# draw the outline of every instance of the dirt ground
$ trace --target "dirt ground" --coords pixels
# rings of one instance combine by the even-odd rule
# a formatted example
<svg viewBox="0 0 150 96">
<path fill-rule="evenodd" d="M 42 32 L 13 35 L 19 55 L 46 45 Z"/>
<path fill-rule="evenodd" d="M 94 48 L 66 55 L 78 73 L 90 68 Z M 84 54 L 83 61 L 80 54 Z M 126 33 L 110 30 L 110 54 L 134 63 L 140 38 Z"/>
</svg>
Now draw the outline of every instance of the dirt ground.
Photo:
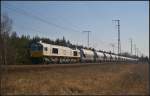
<svg viewBox="0 0 150 96">
<path fill-rule="evenodd" d="M 5 66 L 1 66 L 1 95 L 148 95 L 149 93 L 149 77 L 148 79 L 149 73 L 148 64 L 77 64 L 67 65 L 69 64 L 63 65 L 64 64 L 60 65 L 26 65 L 18 66 L 20 65 Z"/>
</svg>

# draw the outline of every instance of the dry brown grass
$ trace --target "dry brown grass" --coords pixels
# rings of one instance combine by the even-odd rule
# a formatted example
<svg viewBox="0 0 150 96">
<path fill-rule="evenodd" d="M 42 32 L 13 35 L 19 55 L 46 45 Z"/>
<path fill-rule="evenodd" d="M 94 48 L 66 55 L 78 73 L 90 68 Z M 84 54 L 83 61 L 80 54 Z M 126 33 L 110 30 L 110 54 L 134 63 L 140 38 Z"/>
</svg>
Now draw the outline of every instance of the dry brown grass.
<svg viewBox="0 0 150 96">
<path fill-rule="evenodd" d="M 148 69 L 148 64 L 97 64 L 91 65 L 93 64 L 90 64 L 86 65 L 43 65 L 45 66 L 37 65 L 33 66 L 33 65 L 18 67 L 18 65 L 9 67 L 2 67 L 1 90 L 1 94 L 4 95 L 36 95 L 68 95 L 80 94 L 80 95 L 84 94 L 85 95 L 94 95 L 98 94 L 103 95 L 148 95 L 149 90 L 148 89 L 148 74 L 149 76 Z"/>
</svg>

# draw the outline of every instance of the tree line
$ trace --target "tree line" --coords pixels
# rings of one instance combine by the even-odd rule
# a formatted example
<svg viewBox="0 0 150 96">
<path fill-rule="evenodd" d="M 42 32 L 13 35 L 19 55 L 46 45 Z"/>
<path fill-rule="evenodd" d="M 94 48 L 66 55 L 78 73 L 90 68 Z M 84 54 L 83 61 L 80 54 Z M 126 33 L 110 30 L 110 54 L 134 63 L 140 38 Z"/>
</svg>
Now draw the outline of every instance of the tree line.
<svg viewBox="0 0 150 96">
<path fill-rule="evenodd" d="M 37 42 L 41 40 L 46 43 L 51 44 L 64 46 L 72 48 L 72 49 L 77 48 L 83 48 L 88 49 L 95 50 L 94 48 L 90 48 L 84 47 L 86 46 L 72 44 L 70 41 L 65 39 L 65 37 L 64 37 L 61 39 L 57 38 L 56 40 L 52 40 L 48 38 L 44 38 L 37 36 L 30 38 L 29 34 L 28 36 L 22 35 L 23 36 L 18 36 L 17 32 L 13 32 L 12 29 L 13 22 L 12 21 L 9 17 L 8 15 L 4 14 L 1 15 L 1 20 L 0 43 L 0 64 L 31 64 L 30 51 L 30 45 L 35 42 Z M 128 53 L 123 53 L 119 55 L 125 56 L 136 57 L 134 56 L 133 56 Z M 149 58 L 144 56 L 139 59 L 143 60 L 147 60 Z M 110 53 L 112 51 L 108 52 L 100 50 L 99 51 L 101 52 Z M 114 53 L 112 53 L 112 54 L 116 54 Z"/>
</svg>

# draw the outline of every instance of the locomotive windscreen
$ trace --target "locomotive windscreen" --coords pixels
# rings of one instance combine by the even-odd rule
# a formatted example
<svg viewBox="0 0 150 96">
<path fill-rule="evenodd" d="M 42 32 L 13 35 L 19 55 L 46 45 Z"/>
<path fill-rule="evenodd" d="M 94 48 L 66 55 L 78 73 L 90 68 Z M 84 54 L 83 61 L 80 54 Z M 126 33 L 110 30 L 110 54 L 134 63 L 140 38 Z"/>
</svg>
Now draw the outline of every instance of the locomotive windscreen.
<svg viewBox="0 0 150 96">
<path fill-rule="evenodd" d="M 32 45 L 31 43 L 31 50 L 34 51 L 39 51 L 43 49 L 42 45 L 41 45 L 37 43 L 33 43 Z"/>
</svg>

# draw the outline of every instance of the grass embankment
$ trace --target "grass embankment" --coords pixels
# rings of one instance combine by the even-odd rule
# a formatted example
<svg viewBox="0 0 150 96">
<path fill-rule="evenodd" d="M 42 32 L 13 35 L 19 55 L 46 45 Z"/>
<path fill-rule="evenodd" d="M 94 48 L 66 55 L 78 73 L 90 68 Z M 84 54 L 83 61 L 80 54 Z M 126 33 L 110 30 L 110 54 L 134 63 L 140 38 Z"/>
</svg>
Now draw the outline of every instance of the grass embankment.
<svg viewBox="0 0 150 96">
<path fill-rule="evenodd" d="M 127 95 L 148 95 L 148 74 L 149 76 L 148 69 L 148 64 L 95 64 L 93 65 L 89 64 L 87 65 L 76 65 L 78 66 L 72 65 L 59 66 L 51 65 L 53 66 L 48 65 L 44 65 L 44 67 L 40 65 L 37 65 L 39 67 L 33 67 L 36 66 L 36 65 L 32 65 L 29 67 L 25 66 L 21 67 L 17 67 L 18 65 L 15 67 L 7 68 L 3 68 L 1 82 L 1 94 L 4 95 L 36 95 L 54 95 L 59 94 L 64 95 L 81 94 L 88 95 L 97 95 L 95 94 L 104 95 L 122 95 L 120 94 Z"/>
</svg>

